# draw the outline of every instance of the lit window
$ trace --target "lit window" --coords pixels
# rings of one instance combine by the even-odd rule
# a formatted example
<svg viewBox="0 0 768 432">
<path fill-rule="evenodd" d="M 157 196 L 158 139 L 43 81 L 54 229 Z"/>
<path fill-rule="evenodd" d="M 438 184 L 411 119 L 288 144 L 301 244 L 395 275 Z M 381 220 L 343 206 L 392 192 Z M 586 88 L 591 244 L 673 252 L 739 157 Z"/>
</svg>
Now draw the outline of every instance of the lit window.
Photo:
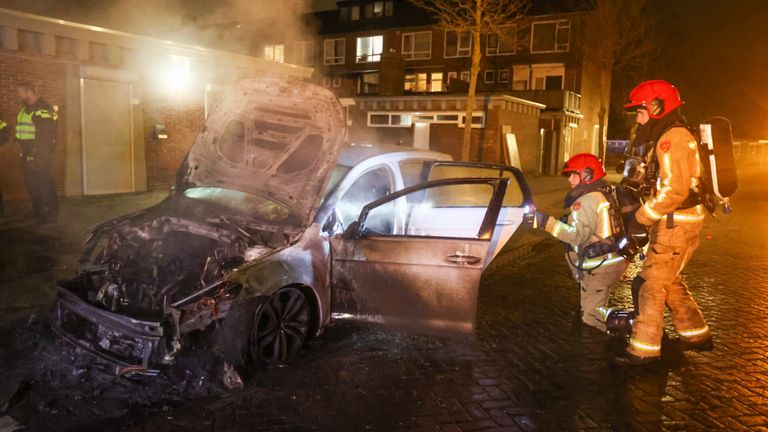
<svg viewBox="0 0 768 432">
<path fill-rule="evenodd" d="M 446 31 L 445 36 L 445 57 L 467 57 L 471 55 L 471 33 L 468 31 L 456 32 L 458 31 Z"/>
<path fill-rule="evenodd" d="M 378 18 L 384 16 L 384 2 L 382 1 L 374 1 L 373 6 L 373 17 Z"/>
<path fill-rule="evenodd" d="M 469 82 L 470 80 L 470 71 L 461 71 L 460 76 L 460 80 L 465 82 Z"/>
<path fill-rule="evenodd" d="M 360 19 L 360 7 L 358 6 L 352 6 L 350 10 L 350 17 L 352 21 L 356 21 Z"/>
<path fill-rule="evenodd" d="M 406 73 L 405 77 L 404 90 L 405 93 L 415 93 L 438 92 L 442 92 L 444 89 L 443 76 L 444 76 L 442 72 L 433 72 L 429 73 Z"/>
<path fill-rule="evenodd" d="M 357 63 L 376 62 L 380 61 L 383 50 L 383 36 L 377 35 L 378 36 L 357 37 L 356 58 Z"/>
<path fill-rule="evenodd" d="M 274 45 L 268 45 L 264 47 L 264 58 L 268 60 L 272 60 L 280 63 L 284 63 L 284 44 L 276 44 Z"/>
<path fill-rule="evenodd" d="M 426 32 L 406 33 L 403 34 L 402 43 L 402 53 L 405 59 L 409 60 L 418 59 L 427 59 L 431 58 L 431 49 L 432 35 L 431 31 L 424 31 Z"/>
<path fill-rule="evenodd" d="M 570 22 L 567 20 L 562 20 L 558 21 L 534 23 L 532 27 L 531 48 L 531 52 L 537 53 L 548 52 L 560 52 L 569 50 L 570 36 Z"/>
<path fill-rule="evenodd" d="M 490 56 L 497 55 L 507 55 L 515 53 L 516 39 L 516 25 L 507 25 L 501 27 L 498 33 L 488 34 L 487 41 L 486 54 Z"/>
<path fill-rule="evenodd" d="M 312 65 L 314 59 L 313 44 L 310 40 L 305 42 L 299 42 L 295 43 L 294 48 L 294 63 L 301 65 Z"/>
<path fill-rule="evenodd" d="M 343 64 L 345 63 L 345 39 L 329 39 L 324 41 L 324 64 L 328 65 Z"/>
</svg>

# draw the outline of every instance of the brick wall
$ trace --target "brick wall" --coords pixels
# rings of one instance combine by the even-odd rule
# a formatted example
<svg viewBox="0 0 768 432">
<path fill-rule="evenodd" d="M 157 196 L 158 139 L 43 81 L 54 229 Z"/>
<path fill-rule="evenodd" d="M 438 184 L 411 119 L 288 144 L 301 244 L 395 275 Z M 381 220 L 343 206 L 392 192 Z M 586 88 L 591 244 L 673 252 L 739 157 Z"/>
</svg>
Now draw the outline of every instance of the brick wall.
<svg viewBox="0 0 768 432">
<path fill-rule="evenodd" d="M 15 118 L 21 107 L 16 100 L 15 85 L 20 81 L 29 81 L 38 85 L 41 95 L 53 105 L 59 106 L 59 118 L 67 115 L 64 93 L 65 64 L 54 60 L 4 52 L 0 52 L 0 113 L 5 121 L 11 125 L 15 124 Z M 6 197 L 27 197 L 23 184 L 18 153 L 18 146 L 13 142 L 8 142 L 0 147 L 0 189 Z M 64 176 L 64 161 L 65 147 L 63 143 L 65 133 L 59 121 L 58 140 L 54 162 L 54 174 L 59 192 L 63 192 Z"/>
<path fill-rule="evenodd" d="M 204 91 L 200 89 L 192 89 L 184 91 L 172 91 L 156 88 L 149 88 L 144 91 L 142 99 L 144 122 L 144 133 L 147 177 L 147 186 L 149 190 L 156 190 L 167 189 L 173 184 L 177 170 L 204 122 L 205 108 Z M 167 129 L 168 139 L 160 140 L 153 138 L 153 131 L 156 124 L 164 125 Z"/>
</svg>

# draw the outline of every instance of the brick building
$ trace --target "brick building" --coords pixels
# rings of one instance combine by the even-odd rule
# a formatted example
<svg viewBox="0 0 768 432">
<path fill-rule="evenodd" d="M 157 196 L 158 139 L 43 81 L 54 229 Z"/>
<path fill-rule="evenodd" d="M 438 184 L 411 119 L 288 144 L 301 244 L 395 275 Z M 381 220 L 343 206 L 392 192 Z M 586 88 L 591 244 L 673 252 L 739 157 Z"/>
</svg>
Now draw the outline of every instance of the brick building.
<svg viewBox="0 0 768 432">
<path fill-rule="evenodd" d="M 20 107 L 15 99 L 14 85 L 23 79 L 37 84 L 43 97 L 58 108 L 59 118 L 54 173 L 60 193 L 70 195 L 117 193 L 167 188 L 172 184 L 176 170 L 202 124 L 208 110 L 228 86 L 243 78 L 265 75 L 301 78 L 310 77 L 311 69 L 279 63 L 254 57 L 192 46 L 4 9 L 0 9 L 0 112 L 11 125 Z M 24 195 L 16 143 L 7 143 L 0 148 L 0 189 L 9 196 Z"/>
<path fill-rule="evenodd" d="M 432 17 L 406 0 L 345 0 L 336 2 L 336 9 L 315 13 L 318 37 L 314 40 L 298 41 L 274 40 L 264 46 L 265 57 L 315 67 L 314 80 L 330 88 L 349 105 L 350 139 L 397 143 L 430 148 L 459 156 L 462 139 L 472 46 L 470 34 L 442 30 Z M 473 122 L 472 158 L 492 162 L 512 162 L 510 134 L 514 134 L 522 167 L 525 172 L 554 172 L 573 154 L 581 152 L 597 153 L 599 101 L 610 89 L 601 90 L 598 82 L 600 75 L 596 67 L 586 62 L 576 49 L 584 16 L 591 11 L 579 0 L 535 0 L 526 17 L 510 23 L 497 34 L 483 35 L 481 48 L 484 55 L 478 80 L 478 95 Z"/>
</svg>

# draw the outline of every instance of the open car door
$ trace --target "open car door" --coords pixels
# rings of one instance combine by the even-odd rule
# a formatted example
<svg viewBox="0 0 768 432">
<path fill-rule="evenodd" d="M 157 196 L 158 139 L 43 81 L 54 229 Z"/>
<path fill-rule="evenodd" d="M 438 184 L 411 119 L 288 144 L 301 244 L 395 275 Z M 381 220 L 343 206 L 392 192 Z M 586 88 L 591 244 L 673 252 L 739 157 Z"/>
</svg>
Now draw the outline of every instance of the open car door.
<svg viewBox="0 0 768 432">
<path fill-rule="evenodd" d="M 463 178 L 438 180 L 406 188 L 369 204 L 364 207 L 357 222 L 348 228 L 344 234 L 332 237 L 333 312 L 352 315 L 367 320 L 428 330 L 470 332 L 474 330 L 480 277 L 484 268 L 493 256 L 491 241 L 499 219 L 504 212 L 503 203 L 511 178 Z"/>
</svg>

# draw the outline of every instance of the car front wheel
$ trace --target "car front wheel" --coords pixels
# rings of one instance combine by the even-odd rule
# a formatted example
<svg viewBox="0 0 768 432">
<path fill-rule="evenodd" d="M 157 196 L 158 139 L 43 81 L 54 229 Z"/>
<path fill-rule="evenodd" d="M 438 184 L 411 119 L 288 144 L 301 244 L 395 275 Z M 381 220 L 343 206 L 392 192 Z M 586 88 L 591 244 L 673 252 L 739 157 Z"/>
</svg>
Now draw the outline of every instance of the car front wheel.
<svg viewBox="0 0 768 432">
<path fill-rule="evenodd" d="M 249 348 L 251 357 L 255 362 L 276 365 L 285 364 L 291 361 L 300 349 L 306 338 L 309 327 L 309 304 L 306 296 L 299 288 L 289 287 L 277 291 L 264 302 L 255 315 L 249 341 Z"/>
</svg>

